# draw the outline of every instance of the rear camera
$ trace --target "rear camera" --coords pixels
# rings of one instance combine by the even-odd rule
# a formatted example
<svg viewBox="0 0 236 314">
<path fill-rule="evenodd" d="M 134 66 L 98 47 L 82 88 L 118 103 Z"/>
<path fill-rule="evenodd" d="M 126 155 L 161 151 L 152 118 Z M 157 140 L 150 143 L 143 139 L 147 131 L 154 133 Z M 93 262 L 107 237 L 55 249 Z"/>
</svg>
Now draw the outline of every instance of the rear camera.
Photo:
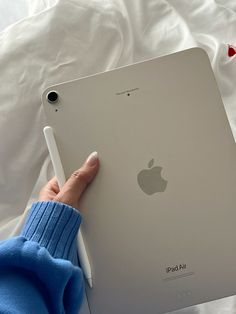
<svg viewBox="0 0 236 314">
<path fill-rule="evenodd" d="M 48 93 L 46 97 L 47 97 L 47 100 L 48 102 L 53 104 L 58 102 L 59 95 L 58 94 L 56 91 L 52 91 L 48 92 Z"/>
</svg>

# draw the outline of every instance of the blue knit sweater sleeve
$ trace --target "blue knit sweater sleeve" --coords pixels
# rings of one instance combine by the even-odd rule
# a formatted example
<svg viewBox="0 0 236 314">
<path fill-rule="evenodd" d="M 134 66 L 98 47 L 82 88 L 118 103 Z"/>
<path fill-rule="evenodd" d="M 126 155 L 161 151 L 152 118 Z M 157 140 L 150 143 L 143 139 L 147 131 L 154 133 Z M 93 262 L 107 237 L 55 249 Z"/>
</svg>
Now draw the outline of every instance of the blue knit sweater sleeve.
<svg viewBox="0 0 236 314">
<path fill-rule="evenodd" d="M 76 236 L 81 220 L 81 215 L 73 208 L 69 206 L 58 202 L 47 201 L 33 203 L 24 226 L 20 235 L 16 237 L 0 242 L 0 313 L 4 314 L 17 313 L 31 314 L 60 313 L 65 313 L 78 314 L 82 302 L 84 290 L 84 284 L 82 272 L 77 263 Z"/>
</svg>

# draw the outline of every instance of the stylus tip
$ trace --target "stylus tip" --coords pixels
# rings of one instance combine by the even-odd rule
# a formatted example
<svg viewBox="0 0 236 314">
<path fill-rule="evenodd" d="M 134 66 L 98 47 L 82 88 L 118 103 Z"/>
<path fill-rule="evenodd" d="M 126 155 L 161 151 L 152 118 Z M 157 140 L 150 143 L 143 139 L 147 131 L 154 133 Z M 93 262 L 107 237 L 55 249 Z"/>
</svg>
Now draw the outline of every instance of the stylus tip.
<svg viewBox="0 0 236 314">
<path fill-rule="evenodd" d="M 90 288 L 94 287 L 93 286 L 92 282 L 92 278 L 87 278 L 87 281 Z"/>
</svg>

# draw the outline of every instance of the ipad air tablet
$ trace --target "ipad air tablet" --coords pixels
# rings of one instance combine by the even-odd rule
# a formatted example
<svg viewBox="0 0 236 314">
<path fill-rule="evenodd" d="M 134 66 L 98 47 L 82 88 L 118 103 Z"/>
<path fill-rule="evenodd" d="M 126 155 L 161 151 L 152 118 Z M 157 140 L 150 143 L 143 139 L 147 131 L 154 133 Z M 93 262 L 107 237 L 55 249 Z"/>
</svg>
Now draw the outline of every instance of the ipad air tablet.
<svg viewBox="0 0 236 314">
<path fill-rule="evenodd" d="M 236 252 L 235 248 L 236 230 L 236 147 L 219 91 L 207 55 L 202 49 L 193 48 L 188 50 L 126 66 L 113 70 L 49 87 L 44 92 L 42 98 L 48 124 L 53 127 L 57 144 L 67 179 L 80 166 L 92 151 L 97 151 L 100 159 L 100 169 L 95 179 L 82 197 L 80 206 L 84 213 L 81 227 L 92 268 L 93 288 L 85 287 L 91 314 L 158 314 L 236 294 Z"/>
</svg>

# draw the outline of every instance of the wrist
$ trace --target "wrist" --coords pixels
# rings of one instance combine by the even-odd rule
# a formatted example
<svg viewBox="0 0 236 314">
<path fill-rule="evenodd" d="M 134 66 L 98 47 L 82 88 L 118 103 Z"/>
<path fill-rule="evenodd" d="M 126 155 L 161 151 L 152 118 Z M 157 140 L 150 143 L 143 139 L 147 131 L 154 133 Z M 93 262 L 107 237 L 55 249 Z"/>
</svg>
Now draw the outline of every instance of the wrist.
<svg viewBox="0 0 236 314">
<path fill-rule="evenodd" d="M 51 201 L 41 201 L 33 203 L 21 233 L 27 240 L 31 241 L 38 242 L 40 246 L 45 247 L 54 258 L 61 258 L 69 260 L 73 263 L 77 265 L 77 246 L 76 242 L 77 234 L 82 218 L 79 212 L 71 206 L 59 202 Z"/>
</svg>

